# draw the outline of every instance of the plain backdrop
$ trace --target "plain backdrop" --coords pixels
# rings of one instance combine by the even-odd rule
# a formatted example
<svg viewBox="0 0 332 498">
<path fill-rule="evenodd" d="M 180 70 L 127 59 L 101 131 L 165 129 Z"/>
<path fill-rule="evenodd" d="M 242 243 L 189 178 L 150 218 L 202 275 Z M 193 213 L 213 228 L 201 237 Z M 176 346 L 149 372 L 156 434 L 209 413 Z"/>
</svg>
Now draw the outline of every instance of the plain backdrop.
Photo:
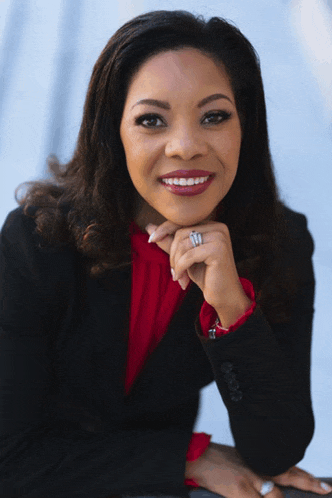
<svg viewBox="0 0 332 498">
<path fill-rule="evenodd" d="M 332 43 L 331 0 L 210 0 L 207 7 L 204 0 L 101 0 L 0 0 L 0 226 L 8 213 L 17 206 L 13 190 L 22 182 L 45 176 L 47 155 L 55 153 L 63 163 L 70 159 L 77 138 L 85 95 L 93 65 L 107 41 L 118 27 L 134 16 L 152 10 L 188 10 L 207 18 L 216 15 L 233 21 L 250 40 L 259 54 L 265 88 L 271 149 L 282 197 L 291 208 L 305 214 L 315 242 L 314 265 L 317 282 L 312 355 L 312 389 L 316 426 L 314 437 L 300 466 L 318 476 L 332 476 L 332 343 L 331 339 L 332 325 L 332 216 L 331 203 L 332 169 L 331 159 L 332 145 Z M 214 441 L 232 445 L 227 413 L 215 384 L 203 389 L 202 402 L 196 430 L 212 434 Z"/>
</svg>

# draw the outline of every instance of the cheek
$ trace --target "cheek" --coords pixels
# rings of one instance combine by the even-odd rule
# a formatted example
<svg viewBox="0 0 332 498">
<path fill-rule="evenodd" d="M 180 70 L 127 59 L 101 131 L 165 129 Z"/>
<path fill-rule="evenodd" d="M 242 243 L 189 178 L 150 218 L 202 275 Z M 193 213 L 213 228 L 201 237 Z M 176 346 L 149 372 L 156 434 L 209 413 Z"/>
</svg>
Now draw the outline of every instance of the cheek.
<svg viewBox="0 0 332 498">
<path fill-rule="evenodd" d="M 231 133 L 225 135 L 220 146 L 221 156 L 224 161 L 225 186 L 228 191 L 232 185 L 236 176 L 238 168 L 238 165 L 241 147 L 241 137 L 240 133 L 233 133 L 229 132 Z"/>
<path fill-rule="evenodd" d="M 131 138 L 123 141 L 128 171 L 131 176 L 137 178 L 141 178 L 145 181 L 153 180 L 156 173 L 157 166 L 159 165 L 160 150 L 156 141 L 143 139 L 140 137 L 129 137 Z"/>
<path fill-rule="evenodd" d="M 233 133 L 235 132 L 230 131 L 230 132 L 225 134 L 222 139 L 220 143 L 220 148 L 224 156 L 229 158 L 230 160 L 234 160 L 239 157 L 240 150 L 241 146 L 241 134 L 238 132 Z"/>
<path fill-rule="evenodd" d="M 121 137 L 122 142 L 124 149 L 127 162 L 127 163 L 131 161 L 132 161 L 133 156 L 137 153 L 135 150 L 135 142 L 129 134 L 129 136 L 126 134 L 122 134 Z"/>
<path fill-rule="evenodd" d="M 125 148 L 127 168 L 128 172 L 133 184 L 138 192 L 144 197 L 149 193 L 151 189 L 150 180 L 151 180 L 149 155 L 147 154 L 144 146 L 136 141 L 129 143 L 129 147 Z"/>
<path fill-rule="evenodd" d="M 128 172 L 134 183 L 135 183 L 135 179 L 139 170 L 140 159 L 141 149 L 135 140 L 132 134 L 128 133 L 127 131 L 120 128 L 120 136 L 124 150 Z"/>
</svg>

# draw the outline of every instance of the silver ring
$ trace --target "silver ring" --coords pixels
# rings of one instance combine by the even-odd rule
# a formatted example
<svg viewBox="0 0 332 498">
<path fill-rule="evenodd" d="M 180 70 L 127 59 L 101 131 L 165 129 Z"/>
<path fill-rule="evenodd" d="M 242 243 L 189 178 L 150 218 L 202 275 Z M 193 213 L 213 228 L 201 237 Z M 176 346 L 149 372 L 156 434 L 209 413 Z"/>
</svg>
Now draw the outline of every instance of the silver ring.
<svg viewBox="0 0 332 498">
<path fill-rule="evenodd" d="M 203 244 L 202 235 L 202 233 L 194 231 L 192 231 L 189 236 L 193 245 L 193 247 L 196 247 Z"/>
<path fill-rule="evenodd" d="M 275 485 L 274 482 L 270 481 L 264 481 L 260 489 L 260 492 L 261 496 L 265 496 L 267 494 L 272 491 Z"/>
</svg>

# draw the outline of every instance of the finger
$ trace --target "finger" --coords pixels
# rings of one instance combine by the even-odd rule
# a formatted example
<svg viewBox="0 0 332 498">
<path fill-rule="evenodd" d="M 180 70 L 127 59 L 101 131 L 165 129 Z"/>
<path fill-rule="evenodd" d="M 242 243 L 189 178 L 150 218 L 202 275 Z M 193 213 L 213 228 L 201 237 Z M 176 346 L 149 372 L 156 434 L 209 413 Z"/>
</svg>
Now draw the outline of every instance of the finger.
<svg viewBox="0 0 332 498">
<path fill-rule="evenodd" d="M 281 489 L 275 485 L 274 485 L 273 489 L 269 492 L 264 495 L 267 498 L 284 498 L 284 495 Z M 255 484 L 255 488 L 257 485 L 257 488 L 256 488 L 260 496 L 264 496 L 261 493 L 262 487 L 265 482 L 270 481 L 268 482 L 273 482 L 272 479 L 266 479 L 266 481 L 259 481 L 256 483 Z"/>
<path fill-rule="evenodd" d="M 274 482 L 284 486 L 289 486 L 306 491 L 311 491 L 318 494 L 325 495 L 331 492 L 332 488 L 327 484 L 322 482 L 311 474 L 297 467 L 292 467 L 289 471 L 285 473 L 280 476 L 273 478 Z"/>
<path fill-rule="evenodd" d="M 184 290 L 186 289 L 188 285 L 191 280 L 187 273 L 187 271 L 182 277 L 178 279 L 178 282 L 182 289 Z"/>
<path fill-rule="evenodd" d="M 326 492 L 323 494 L 330 494 L 332 491 L 332 487 L 328 484 L 322 481 L 320 481 L 320 487 Z"/>
<path fill-rule="evenodd" d="M 172 275 L 173 281 L 177 281 L 183 290 L 185 290 L 191 280 L 187 272 L 184 273 L 181 278 L 175 279 L 174 275 L 176 275 L 172 267 L 170 270 Z"/>
<path fill-rule="evenodd" d="M 234 485 L 233 483 L 229 486 L 227 486 L 227 491 L 230 491 L 229 495 L 224 496 L 232 496 L 232 498 L 261 498 L 261 494 L 259 492 L 255 487 L 251 481 L 251 480 L 245 478 L 244 479 L 242 475 L 239 480 L 235 479 Z M 213 491 L 225 495 L 224 483 L 223 486 L 218 487 Z M 271 496 L 271 492 L 266 498 L 283 498 L 278 496 Z"/>
<path fill-rule="evenodd" d="M 199 260 L 194 259 L 183 267 L 178 265 L 179 260 L 183 261 L 183 256 L 190 251 L 197 250 L 197 249 L 193 244 L 190 238 L 190 233 L 194 227 L 184 228 L 177 230 L 171 245 L 170 256 L 170 262 L 172 270 L 173 280 L 178 281 L 182 289 L 186 289 L 193 276 L 188 271 L 189 267 L 192 268 L 195 263 L 201 264 L 204 263 L 204 259 L 200 258 Z M 210 241 L 214 241 L 216 235 L 215 226 L 210 224 L 209 226 L 204 226 L 201 233 L 202 235 L 202 246 L 204 243 L 204 251 L 206 248 L 206 244 Z"/>
<path fill-rule="evenodd" d="M 168 235 L 174 235 L 176 231 L 180 229 L 182 227 L 181 226 L 167 220 L 167 221 L 158 226 L 150 223 L 146 226 L 146 230 L 149 234 L 150 235 L 149 242 L 158 242 Z"/>
<path fill-rule="evenodd" d="M 176 255 L 176 262 L 172 267 L 174 271 L 174 280 L 179 280 L 187 272 L 191 279 L 195 274 L 201 278 L 204 278 L 201 272 L 211 265 L 215 258 L 216 249 L 216 245 L 214 241 L 211 241 L 193 248 L 193 247 L 185 251 L 181 251 L 181 253 Z M 171 252 L 173 251 L 173 243 L 172 245 Z"/>
<path fill-rule="evenodd" d="M 174 275 L 173 279 L 176 280 L 182 279 L 185 273 L 195 264 L 204 263 L 207 256 L 207 248 L 202 246 L 197 247 L 188 250 L 178 257 L 176 263 L 172 267 L 174 271 Z"/>
<path fill-rule="evenodd" d="M 170 261 L 171 267 L 175 270 L 177 263 L 180 259 L 185 253 L 194 249 L 197 247 L 204 246 L 209 242 L 213 242 L 218 235 L 220 235 L 213 226 L 206 227 L 201 231 L 202 239 L 202 245 L 194 247 L 192 240 L 190 238 L 191 228 L 183 228 L 178 230 L 175 234 L 173 242 L 171 248 L 170 257 Z M 175 279 L 181 278 L 181 274 L 177 271 L 177 278 Z"/>
<path fill-rule="evenodd" d="M 174 240 L 171 248 L 170 259 L 172 268 L 174 268 L 176 264 L 176 258 L 182 257 L 183 253 L 195 247 L 190 237 L 192 231 L 200 231 L 202 238 L 202 245 L 205 245 L 209 242 L 214 242 L 217 244 L 221 244 L 227 248 L 229 252 L 233 254 L 233 252 L 228 229 L 225 225 L 220 223 L 216 224 L 212 224 L 201 226 L 185 227 L 178 229 L 174 235 Z"/>
<path fill-rule="evenodd" d="M 322 482 L 318 479 L 313 477 L 302 477 L 298 476 L 292 480 L 292 482 L 287 485 L 304 491 L 310 491 L 321 495 L 325 495 L 331 493 L 332 489 L 328 484 Z"/>
<path fill-rule="evenodd" d="M 171 266 L 174 270 L 175 274 L 175 281 L 181 278 L 183 272 L 178 272 L 177 264 L 181 257 L 189 251 L 194 249 L 193 243 L 186 232 L 182 230 L 177 232 L 176 232 L 171 246 L 170 255 L 170 262 Z"/>
<path fill-rule="evenodd" d="M 318 479 L 311 475 L 306 473 L 295 475 L 294 476 L 291 481 L 288 485 L 301 490 L 306 491 L 310 491 L 318 494 L 325 495 L 331 492 L 332 488 L 327 484 L 322 482 Z"/>
<path fill-rule="evenodd" d="M 162 240 L 159 241 L 154 239 L 159 239 L 161 235 L 155 235 L 155 234 L 157 230 L 155 225 L 150 224 L 146 229 L 146 230 L 150 236 L 149 241 L 151 243 L 155 243 L 164 251 L 168 254 L 170 254 L 171 247 L 174 237 L 171 235 L 164 235 L 162 239 Z"/>
<path fill-rule="evenodd" d="M 177 280 L 183 289 L 185 289 L 190 281 L 192 281 L 198 285 L 204 293 L 204 286 L 206 282 L 206 272 L 208 267 L 205 261 L 207 260 L 211 251 L 205 247 L 200 246 L 196 248 L 185 253 L 182 257 L 178 262 L 176 269 L 177 274 L 174 272 L 173 280 Z"/>
<path fill-rule="evenodd" d="M 162 231 L 157 225 L 151 224 L 147 224 L 146 230 L 150 236 L 149 242 L 154 242 L 163 250 L 167 253 L 170 254 L 172 243 L 175 237 L 170 234 L 165 236 L 165 230 L 170 232 L 174 230 L 174 227 L 171 226 L 170 221 L 167 226 L 165 221 L 164 226 Z M 178 282 L 182 289 L 185 290 L 190 282 L 190 278 L 186 272 Z M 174 277 L 174 271 L 172 267 L 171 270 L 172 277 Z"/>
</svg>

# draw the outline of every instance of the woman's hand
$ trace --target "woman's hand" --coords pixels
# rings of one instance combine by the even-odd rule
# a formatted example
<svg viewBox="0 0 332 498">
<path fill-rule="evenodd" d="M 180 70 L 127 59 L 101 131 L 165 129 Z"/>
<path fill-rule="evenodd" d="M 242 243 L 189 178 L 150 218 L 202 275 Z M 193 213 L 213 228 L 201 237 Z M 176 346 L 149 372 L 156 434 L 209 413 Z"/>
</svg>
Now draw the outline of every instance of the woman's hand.
<svg viewBox="0 0 332 498">
<path fill-rule="evenodd" d="M 284 473 L 269 479 L 265 475 L 263 480 L 271 480 L 277 484 L 281 486 L 292 487 L 306 491 L 310 491 L 322 495 L 330 494 L 332 492 L 332 488 L 327 484 L 322 482 L 311 474 L 299 468 L 299 467 L 294 466 Z"/>
<path fill-rule="evenodd" d="M 178 281 L 182 288 L 186 287 L 190 279 L 198 285 L 202 291 L 205 299 L 216 311 L 223 326 L 228 327 L 251 306 L 251 302 L 244 292 L 238 275 L 234 259 L 231 241 L 228 229 L 225 224 L 213 221 L 209 221 L 195 226 L 187 227 L 182 227 L 167 220 L 158 227 L 149 223 L 146 229 L 150 236 L 154 233 L 152 242 L 156 242 L 158 246 L 170 255 L 170 264 L 173 274 L 173 279 Z M 194 248 L 189 236 L 191 231 L 202 232 L 203 244 Z"/>
<path fill-rule="evenodd" d="M 185 478 L 189 478 L 194 479 L 197 484 L 210 491 L 222 495 L 227 498 L 261 498 L 260 491 L 263 482 L 267 481 L 271 481 L 283 486 L 291 486 L 302 490 L 309 491 L 322 495 L 326 495 L 329 491 L 323 489 L 320 484 L 320 481 L 306 472 L 294 466 L 286 472 L 276 477 L 270 477 L 254 473 L 244 462 L 234 447 L 214 443 L 210 443 L 203 455 L 194 461 L 186 463 L 186 469 Z M 266 494 L 267 498 L 281 498 L 284 496 L 281 489 L 275 486 L 272 491 Z"/>
</svg>

